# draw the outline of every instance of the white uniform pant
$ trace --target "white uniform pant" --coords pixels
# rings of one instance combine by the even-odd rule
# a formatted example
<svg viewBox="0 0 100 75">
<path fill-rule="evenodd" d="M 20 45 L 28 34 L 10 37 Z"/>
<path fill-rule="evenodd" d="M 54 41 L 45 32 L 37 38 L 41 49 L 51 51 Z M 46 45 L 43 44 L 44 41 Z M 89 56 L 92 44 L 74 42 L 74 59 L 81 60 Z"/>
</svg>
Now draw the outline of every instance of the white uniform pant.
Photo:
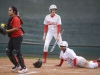
<svg viewBox="0 0 100 75">
<path fill-rule="evenodd" d="M 98 67 L 98 63 L 96 61 L 95 63 L 92 61 L 88 61 L 84 58 L 80 56 L 77 58 L 77 66 L 87 68 L 94 68 Z"/>
<path fill-rule="evenodd" d="M 56 39 L 57 36 L 57 32 L 47 32 L 46 38 L 45 41 L 44 47 L 43 51 L 46 52 L 48 52 L 48 48 L 53 37 Z M 59 36 L 58 46 L 60 46 L 61 41 L 62 43 L 62 38 L 60 33 Z"/>
</svg>

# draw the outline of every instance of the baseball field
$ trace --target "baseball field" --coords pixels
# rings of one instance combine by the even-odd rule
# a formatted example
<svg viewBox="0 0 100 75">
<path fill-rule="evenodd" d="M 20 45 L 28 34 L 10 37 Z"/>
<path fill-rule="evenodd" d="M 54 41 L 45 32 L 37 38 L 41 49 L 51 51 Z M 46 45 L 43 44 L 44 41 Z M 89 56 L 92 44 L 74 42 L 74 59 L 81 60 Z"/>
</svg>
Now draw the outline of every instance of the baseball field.
<svg viewBox="0 0 100 75">
<path fill-rule="evenodd" d="M 54 65 L 59 63 L 59 59 L 56 59 L 50 58 L 46 61 L 48 62 L 41 65 L 43 66 L 40 68 L 35 68 L 33 67 L 33 63 L 37 61 L 39 59 L 37 58 L 29 58 L 25 57 L 24 60 L 25 58 L 25 62 L 27 67 L 29 71 L 27 73 L 23 74 L 18 74 L 17 70 L 16 72 L 11 72 L 11 68 L 13 67 L 12 63 L 10 62 L 8 58 L 0 58 L 0 75 L 100 75 L 100 68 L 93 69 L 79 68 L 80 67 L 74 68 L 70 67 L 65 61 L 61 67 L 57 67 Z"/>
<path fill-rule="evenodd" d="M 78 67 L 74 68 L 70 67 L 65 61 L 61 67 L 54 66 L 60 63 L 59 55 L 61 50 L 59 49 L 58 45 L 54 44 L 57 40 L 61 40 L 57 36 L 56 39 L 53 38 L 51 42 L 50 39 L 52 38 L 52 34 L 55 37 L 57 33 L 57 35 L 64 30 L 63 34 L 61 35 L 62 39 L 62 41 L 64 41 L 68 42 L 68 45 L 64 45 L 67 46 L 75 51 L 76 55 L 81 56 L 87 59 L 88 60 L 95 60 L 99 58 L 100 58 L 100 0 L 0 0 L 0 26 L 4 28 L 5 28 L 4 23 L 8 27 L 5 29 L 0 28 L 0 75 L 100 75 L 100 67 L 93 69 L 82 68 Z M 24 57 L 26 66 L 28 68 L 28 72 L 27 72 L 23 74 L 18 74 L 18 71 L 14 72 L 11 71 L 11 68 L 15 66 L 10 62 L 5 52 L 9 54 L 10 49 L 7 52 L 7 47 L 8 45 L 9 39 L 8 35 L 3 35 L 1 34 L 11 33 L 14 32 L 14 38 L 20 36 L 21 38 L 20 40 L 22 40 L 22 35 L 23 35 L 23 39 L 21 49 L 21 52 Z M 47 62 L 42 64 L 42 68 L 34 68 L 33 63 L 37 61 L 39 57 L 40 58 L 44 58 L 42 57 L 45 56 L 47 55 Z M 15 44 L 18 42 L 16 41 L 9 45 L 14 46 L 13 48 L 13 53 L 16 54 L 16 50 L 18 49 L 19 50 L 21 48 L 14 48 L 16 46 L 21 45 L 19 44 Z M 18 15 L 20 18 L 17 22 L 17 19 L 14 21 L 10 19 L 14 17 Z M 47 32 L 48 29 L 50 36 L 42 36 Z M 45 37 L 49 38 L 48 39 L 46 44 L 45 43 Z M 24 34 L 20 31 L 22 28 L 25 32 Z M 54 47 L 54 50 L 51 54 L 50 50 Z M 48 26 L 45 31 L 45 26 Z M 23 25 L 21 21 L 21 19 L 23 21 Z M 53 5 L 55 7 L 50 7 Z M 47 18 L 48 14 L 50 14 L 49 17 L 48 16 Z M 46 48 L 44 45 L 47 45 Z M 49 40 L 50 44 L 49 46 Z M 64 47 L 63 44 L 62 47 Z M 18 34 L 17 32 L 18 29 Z"/>
</svg>

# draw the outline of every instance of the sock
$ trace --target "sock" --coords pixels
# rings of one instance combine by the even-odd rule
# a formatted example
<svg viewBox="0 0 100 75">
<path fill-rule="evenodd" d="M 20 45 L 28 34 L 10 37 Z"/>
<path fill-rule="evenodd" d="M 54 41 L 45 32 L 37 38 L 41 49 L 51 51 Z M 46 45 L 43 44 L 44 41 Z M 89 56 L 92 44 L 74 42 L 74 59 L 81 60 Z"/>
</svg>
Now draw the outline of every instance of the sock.
<svg viewBox="0 0 100 75">
<path fill-rule="evenodd" d="M 46 61 L 47 55 L 48 52 L 44 52 L 44 58 Z"/>
</svg>

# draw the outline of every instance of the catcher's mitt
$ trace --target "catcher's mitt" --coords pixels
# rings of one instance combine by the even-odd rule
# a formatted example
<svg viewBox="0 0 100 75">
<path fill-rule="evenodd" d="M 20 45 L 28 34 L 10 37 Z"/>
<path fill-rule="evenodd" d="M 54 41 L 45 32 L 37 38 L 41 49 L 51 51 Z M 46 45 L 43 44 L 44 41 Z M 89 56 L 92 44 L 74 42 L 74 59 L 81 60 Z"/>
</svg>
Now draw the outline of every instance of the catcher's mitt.
<svg viewBox="0 0 100 75">
<path fill-rule="evenodd" d="M 0 26 L 0 33 L 4 35 L 6 35 L 6 25 L 2 23 Z"/>
<path fill-rule="evenodd" d="M 36 68 L 40 68 L 42 66 L 42 62 L 39 58 L 38 61 L 34 63 L 33 64 L 34 67 Z"/>
<path fill-rule="evenodd" d="M 0 28 L 0 33 L 4 35 L 6 35 L 7 34 L 6 29 L 5 29 L 1 27 Z"/>
</svg>

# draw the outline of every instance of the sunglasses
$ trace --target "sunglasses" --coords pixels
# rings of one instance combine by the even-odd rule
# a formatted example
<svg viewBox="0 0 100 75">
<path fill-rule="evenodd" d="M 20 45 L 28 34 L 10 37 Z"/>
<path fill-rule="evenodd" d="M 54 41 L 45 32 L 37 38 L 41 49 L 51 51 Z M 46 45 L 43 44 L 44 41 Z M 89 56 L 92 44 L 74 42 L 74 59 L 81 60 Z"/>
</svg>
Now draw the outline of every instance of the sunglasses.
<svg viewBox="0 0 100 75">
<path fill-rule="evenodd" d="M 65 46 L 59 46 L 62 47 L 67 47 Z"/>
</svg>

